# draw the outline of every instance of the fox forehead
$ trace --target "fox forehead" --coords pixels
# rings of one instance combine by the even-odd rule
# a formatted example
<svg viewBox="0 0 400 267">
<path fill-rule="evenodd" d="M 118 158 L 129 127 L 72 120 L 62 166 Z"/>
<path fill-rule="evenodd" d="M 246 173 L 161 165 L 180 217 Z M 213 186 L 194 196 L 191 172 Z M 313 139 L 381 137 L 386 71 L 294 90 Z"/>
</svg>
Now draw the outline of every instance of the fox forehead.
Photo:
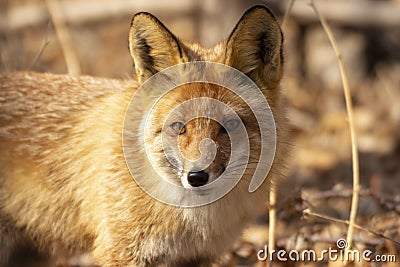
<svg viewBox="0 0 400 267">
<path fill-rule="evenodd" d="M 223 120 L 231 119 L 232 110 L 236 113 L 244 120 L 253 116 L 253 112 L 243 99 L 241 97 L 230 90 L 219 85 L 207 83 L 190 83 L 178 87 L 164 95 L 153 108 L 152 117 L 158 118 L 161 121 L 165 120 L 171 111 L 181 104 L 184 104 L 180 112 L 175 113 L 172 117 L 173 118 L 182 120 L 194 116 L 204 114 L 218 114 L 218 119 Z"/>
<path fill-rule="evenodd" d="M 225 55 L 225 45 L 222 43 L 217 44 L 215 47 L 211 48 L 206 48 L 196 43 L 185 43 L 184 49 L 187 56 L 190 61 L 209 61 L 213 62 L 222 63 Z"/>
</svg>

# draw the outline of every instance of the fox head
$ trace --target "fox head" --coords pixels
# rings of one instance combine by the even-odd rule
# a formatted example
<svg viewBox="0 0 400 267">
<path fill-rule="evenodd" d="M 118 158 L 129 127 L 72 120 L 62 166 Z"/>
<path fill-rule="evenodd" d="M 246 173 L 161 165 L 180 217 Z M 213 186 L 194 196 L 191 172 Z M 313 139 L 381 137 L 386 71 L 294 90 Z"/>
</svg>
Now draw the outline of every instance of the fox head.
<svg viewBox="0 0 400 267">
<path fill-rule="evenodd" d="M 240 165 L 232 155 L 232 145 L 250 144 L 250 154 L 244 177 L 250 178 L 259 160 L 261 138 L 259 125 L 252 111 L 242 98 L 227 88 L 213 83 L 195 82 L 181 85 L 163 95 L 154 105 L 150 113 L 144 116 L 147 121 L 144 141 L 149 147 L 149 155 L 154 168 L 171 183 L 188 188 L 200 187 L 211 183 L 220 177 L 222 173 L 228 172 L 226 176 L 237 171 L 235 164 Z M 155 17 L 148 13 L 138 13 L 133 17 L 129 36 L 129 47 L 139 84 L 143 84 L 152 76 L 172 66 L 183 63 L 201 61 L 216 62 L 235 68 L 249 77 L 260 89 L 273 111 L 279 110 L 279 85 L 283 72 L 282 34 L 278 23 L 271 11 L 263 6 L 255 6 L 244 13 L 227 40 L 210 49 L 203 48 L 196 44 L 188 44 L 181 41 L 173 34 Z M 236 134 L 244 130 L 249 134 L 247 140 L 235 139 Z M 216 104 L 213 100 L 227 104 L 228 108 Z M 179 112 L 171 113 L 179 105 Z M 206 116 L 211 112 L 214 116 Z M 147 88 L 150 92 L 153 88 Z M 229 161 L 232 166 L 228 167 Z"/>
</svg>

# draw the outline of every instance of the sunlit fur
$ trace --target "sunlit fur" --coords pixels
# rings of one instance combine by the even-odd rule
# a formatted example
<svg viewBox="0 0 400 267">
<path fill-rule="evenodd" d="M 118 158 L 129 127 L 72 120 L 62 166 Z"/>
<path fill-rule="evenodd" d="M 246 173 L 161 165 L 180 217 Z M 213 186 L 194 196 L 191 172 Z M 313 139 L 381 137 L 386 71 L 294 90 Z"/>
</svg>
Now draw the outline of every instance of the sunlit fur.
<svg viewBox="0 0 400 267">
<path fill-rule="evenodd" d="M 275 19 L 268 9 L 259 5 L 246 12 L 228 39 L 211 50 L 183 43 L 175 37 L 154 17 L 144 12 L 134 16 L 130 33 L 130 48 L 139 82 L 25 72 L 14 72 L 0 76 L 0 266 L 7 266 L 6 259 L 16 246 L 22 244 L 35 246 L 43 253 L 73 253 L 90 252 L 97 265 L 104 266 L 155 266 L 161 264 L 172 266 L 206 266 L 230 248 L 248 222 L 265 209 L 271 184 L 278 180 L 284 172 L 286 148 L 283 144 L 286 137 L 284 110 L 280 94 L 279 82 L 283 72 L 281 32 Z M 154 111 L 147 142 L 152 142 L 158 165 L 171 179 L 179 183 L 181 174 L 168 163 L 160 152 L 159 136 L 163 120 L 171 107 L 182 101 L 201 96 L 213 98 L 230 104 L 242 118 L 250 134 L 251 162 L 241 182 L 224 198 L 209 205 L 195 208 L 178 208 L 161 203 L 147 195 L 136 185 L 126 165 L 122 149 L 122 129 L 127 105 L 140 84 L 153 74 L 169 66 L 195 60 L 207 60 L 226 64 L 241 70 L 256 82 L 268 100 L 275 117 L 278 137 L 276 156 L 270 173 L 261 188 L 254 193 L 248 193 L 248 183 L 258 159 L 260 140 L 254 117 L 243 102 L 224 88 L 202 84 L 187 85 L 173 91 L 165 97 Z M 180 148 L 187 157 L 198 158 L 198 143 L 203 138 L 212 138 L 218 145 L 217 157 L 209 169 L 216 177 L 229 159 L 230 146 L 226 135 L 220 134 L 220 125 L 213 120 L 197 119 L 187 124 L 187 134 L 179 139 Z M 134 175 L 147 177 L 147 166 L 134 170 Z M 141 114 L 138 106 L 138 127 L 146 114 Z"/>
</svg>

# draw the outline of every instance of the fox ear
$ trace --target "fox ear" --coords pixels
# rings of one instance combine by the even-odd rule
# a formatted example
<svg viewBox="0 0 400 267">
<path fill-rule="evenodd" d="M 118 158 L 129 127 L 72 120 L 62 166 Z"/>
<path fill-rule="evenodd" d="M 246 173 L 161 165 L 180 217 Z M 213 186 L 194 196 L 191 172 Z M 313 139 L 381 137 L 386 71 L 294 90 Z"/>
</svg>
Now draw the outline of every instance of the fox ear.
<svg viewBox="0 0 400 267">
<path fill-rule="evenodd" d="M 278 84 L 282 76 L 283 70 L 283 55 L 282 48 L 283 36 L 279 25 L 276 19 L 270 10 L 263 6 L 259 5 L 251 8 L 245 12 L 228 38 L 225 59 L 225 64 L 229 65 L 239 70 L 247 75 L 263 89 L 274 89 Z"/>
<path fill-rule="evenodd" d="M 140 84 L 156 73 L 166 68 L 183 62 L 182 57 L 182 49 L 179 40 L 154 16 L 146 12 L 136 13 L 132 19 L 129 35 L 129 47 L 130 53 L 133 59 L 134 65 L 138 80 Z"/>
</svg>

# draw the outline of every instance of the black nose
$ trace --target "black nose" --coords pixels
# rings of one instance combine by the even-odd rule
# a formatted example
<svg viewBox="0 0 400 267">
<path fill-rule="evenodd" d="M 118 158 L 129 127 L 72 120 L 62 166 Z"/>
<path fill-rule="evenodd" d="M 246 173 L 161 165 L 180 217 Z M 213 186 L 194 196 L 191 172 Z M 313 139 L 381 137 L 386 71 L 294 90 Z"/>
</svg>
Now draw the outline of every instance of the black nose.
<svg viewBox="0 0 400 267">
<path fill-rule="evenodd" d="M 209 176 L 207 172 L 203 171 L 190 171 L 188 174 L 188 182 L 191 186 L 195 187 L 199 187 L 204 185 L 208 182 Z"/>
</svg>

